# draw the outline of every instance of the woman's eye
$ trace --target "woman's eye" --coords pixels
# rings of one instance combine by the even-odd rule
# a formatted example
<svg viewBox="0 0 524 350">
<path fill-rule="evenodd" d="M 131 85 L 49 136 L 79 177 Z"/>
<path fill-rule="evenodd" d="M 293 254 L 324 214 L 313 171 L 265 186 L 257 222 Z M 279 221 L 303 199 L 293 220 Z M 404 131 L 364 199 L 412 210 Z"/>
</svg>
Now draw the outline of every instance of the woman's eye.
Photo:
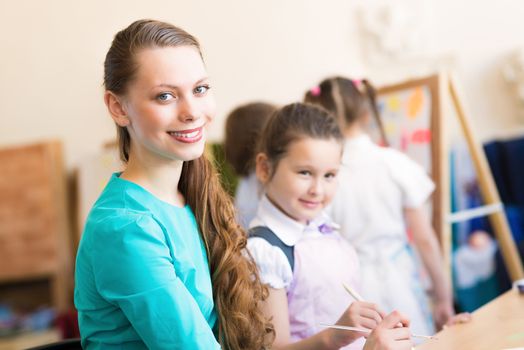
<svg viewBox="0 0 524 350">
<path fill-rule="evenodd" d="M 168 101 L 174 98 L 174 96 L 170 93 L 162 93 L 157 96 L 157 98 L 158 100 L 163 101 Z"/>
<path fill-rule="evenodd" d="M 197 86 L 194 90 L 194 93 L 200 95 L 202 95 L 206 93 L 210 88 L 210 86 L 208 85 L 199 85 L 201 86 Z"/>
</svg>

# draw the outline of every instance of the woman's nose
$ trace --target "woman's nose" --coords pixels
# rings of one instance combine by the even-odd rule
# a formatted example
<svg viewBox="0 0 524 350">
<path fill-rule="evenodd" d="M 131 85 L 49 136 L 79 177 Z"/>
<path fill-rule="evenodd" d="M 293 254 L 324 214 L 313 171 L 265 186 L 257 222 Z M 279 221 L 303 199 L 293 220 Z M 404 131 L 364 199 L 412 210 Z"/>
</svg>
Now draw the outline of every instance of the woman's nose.
<svg viewBox="0 0 524 350">
<path fill-rule="evenodd" d="M 179 104 L 179 109 L 178 111 L 180 120 L 184 122 L 192 122 L 198 119 L 199 119 L 198 111 L 197 106 L 197 102 L 193 100 L 190 96 L 189 98 L 182 98 Z"/>
</svg>

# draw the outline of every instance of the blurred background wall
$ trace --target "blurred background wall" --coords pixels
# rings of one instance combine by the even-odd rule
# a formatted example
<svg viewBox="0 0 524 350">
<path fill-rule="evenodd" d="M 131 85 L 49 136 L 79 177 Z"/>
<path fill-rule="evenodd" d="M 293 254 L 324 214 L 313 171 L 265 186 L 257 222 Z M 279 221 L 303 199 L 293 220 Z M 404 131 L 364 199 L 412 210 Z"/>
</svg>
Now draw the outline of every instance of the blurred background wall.
<svg viewBox="0 0 524 350">
<path fill-rule="evenodd" d="M 100 149 L 101 145 L 114 138 L 114 129 L 102 100 L 103 59 L 114 34 L 136 19 L 153 18 L 172 22 L 184 28 L 201 40 L 220 111 L 211 130 L 211 139 L 221 140 L 224 117 L 228 111 L 238 104 L 255 99 L 284 103 L 300 98 L 305 90 L 327 75 L 338 74 L 372 78 L 378 84 L 396 81 L 442 68 L 450 68 L 456 71 L 462 85 L 475 128 L 482 140 L 522 131 L 523 121 L 517 100 L 500 72 L 508 55 L 524 44 L 524 40 L 520 31 L 524 2 L 517 0 L 501 0 L 497 2 L 456 1 L 452 0 L 396 1 L 392 4 L 376 0 L 334 0 L 198 1 L 161 0 L 143 1 L 115 0 L 111 1 L 23 0 L 16 1 L 0 0 L 0 147 L 52 138 L 60 138 L 64 142 L 67 167 L 74 167 L 81 158 Z"/>
</svg>

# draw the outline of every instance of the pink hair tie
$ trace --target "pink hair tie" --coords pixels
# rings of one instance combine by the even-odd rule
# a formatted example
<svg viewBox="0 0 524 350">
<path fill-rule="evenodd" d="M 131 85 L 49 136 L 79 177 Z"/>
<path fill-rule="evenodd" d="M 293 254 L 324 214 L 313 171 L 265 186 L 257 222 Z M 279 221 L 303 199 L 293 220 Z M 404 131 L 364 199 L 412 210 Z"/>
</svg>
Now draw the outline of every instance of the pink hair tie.
<svg viewBox="0 0 524 350">
<path fill-rule="evenodd" d="M 360 79 L 354 79 L 353 81 L 352 79 L 352 82 L 355 86 L 357 89 L 360 89 L 362 84 L 362 80 Z"/>
<path fill-rule="evenodd" d="M 311 95 L 316 97 L 320 95 L 321 94 L 321 90 L 319 86 L 315 86 L 310 89 L 310 91 Z"/>
</svg>

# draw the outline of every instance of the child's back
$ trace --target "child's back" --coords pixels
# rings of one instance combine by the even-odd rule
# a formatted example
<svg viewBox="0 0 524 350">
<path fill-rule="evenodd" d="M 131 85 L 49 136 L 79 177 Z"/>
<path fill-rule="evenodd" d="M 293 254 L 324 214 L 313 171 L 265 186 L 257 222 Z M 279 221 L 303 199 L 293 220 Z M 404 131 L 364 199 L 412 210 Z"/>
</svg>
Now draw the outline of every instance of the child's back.
<svg viewBox="0 0 524 350">
<path fill-rule="evenodd" d="M 341 226 L 341 233 L 357 251 L 361 264 L 362 294 L 368 300 L 376 303 L 387 311 L 400 310 L 409 315 L 414 331 L 420 334 L 434 334 L 434 329 L 429 304 L 420 280 L 419 269 L 415 262 L 408 240 L 407 229 L 404 219 L 404 209 L 421 207 L 433 191 L 434 186 L 420 167 L 398 151 L 380 147 L 373 143 L 368 136 L 364 135 L 346 140 L 343 162 L 339 175 L 339 189 L 330 208 L 330 214 Z"/>
<path fill-rule="evenodd" d="M 330 212 L 335 219 L 343 228 L 343 233 L 350 241 L 356 249 L 365 253 L 365 246 L 396 241 L 403 245 L 407 242 L 406 227 L 403 216 L 405 207 L 418 207 L 425 202 L 434 189 L 434 185 L 424 172 L 422 168 L 413 162 L 405 155 L 393 149 L 380 147 L 373 143 L 366 134 L 346 140 L 341 169 L 339 175 L 339 189 L 330 208 Z"/>
</svg>

